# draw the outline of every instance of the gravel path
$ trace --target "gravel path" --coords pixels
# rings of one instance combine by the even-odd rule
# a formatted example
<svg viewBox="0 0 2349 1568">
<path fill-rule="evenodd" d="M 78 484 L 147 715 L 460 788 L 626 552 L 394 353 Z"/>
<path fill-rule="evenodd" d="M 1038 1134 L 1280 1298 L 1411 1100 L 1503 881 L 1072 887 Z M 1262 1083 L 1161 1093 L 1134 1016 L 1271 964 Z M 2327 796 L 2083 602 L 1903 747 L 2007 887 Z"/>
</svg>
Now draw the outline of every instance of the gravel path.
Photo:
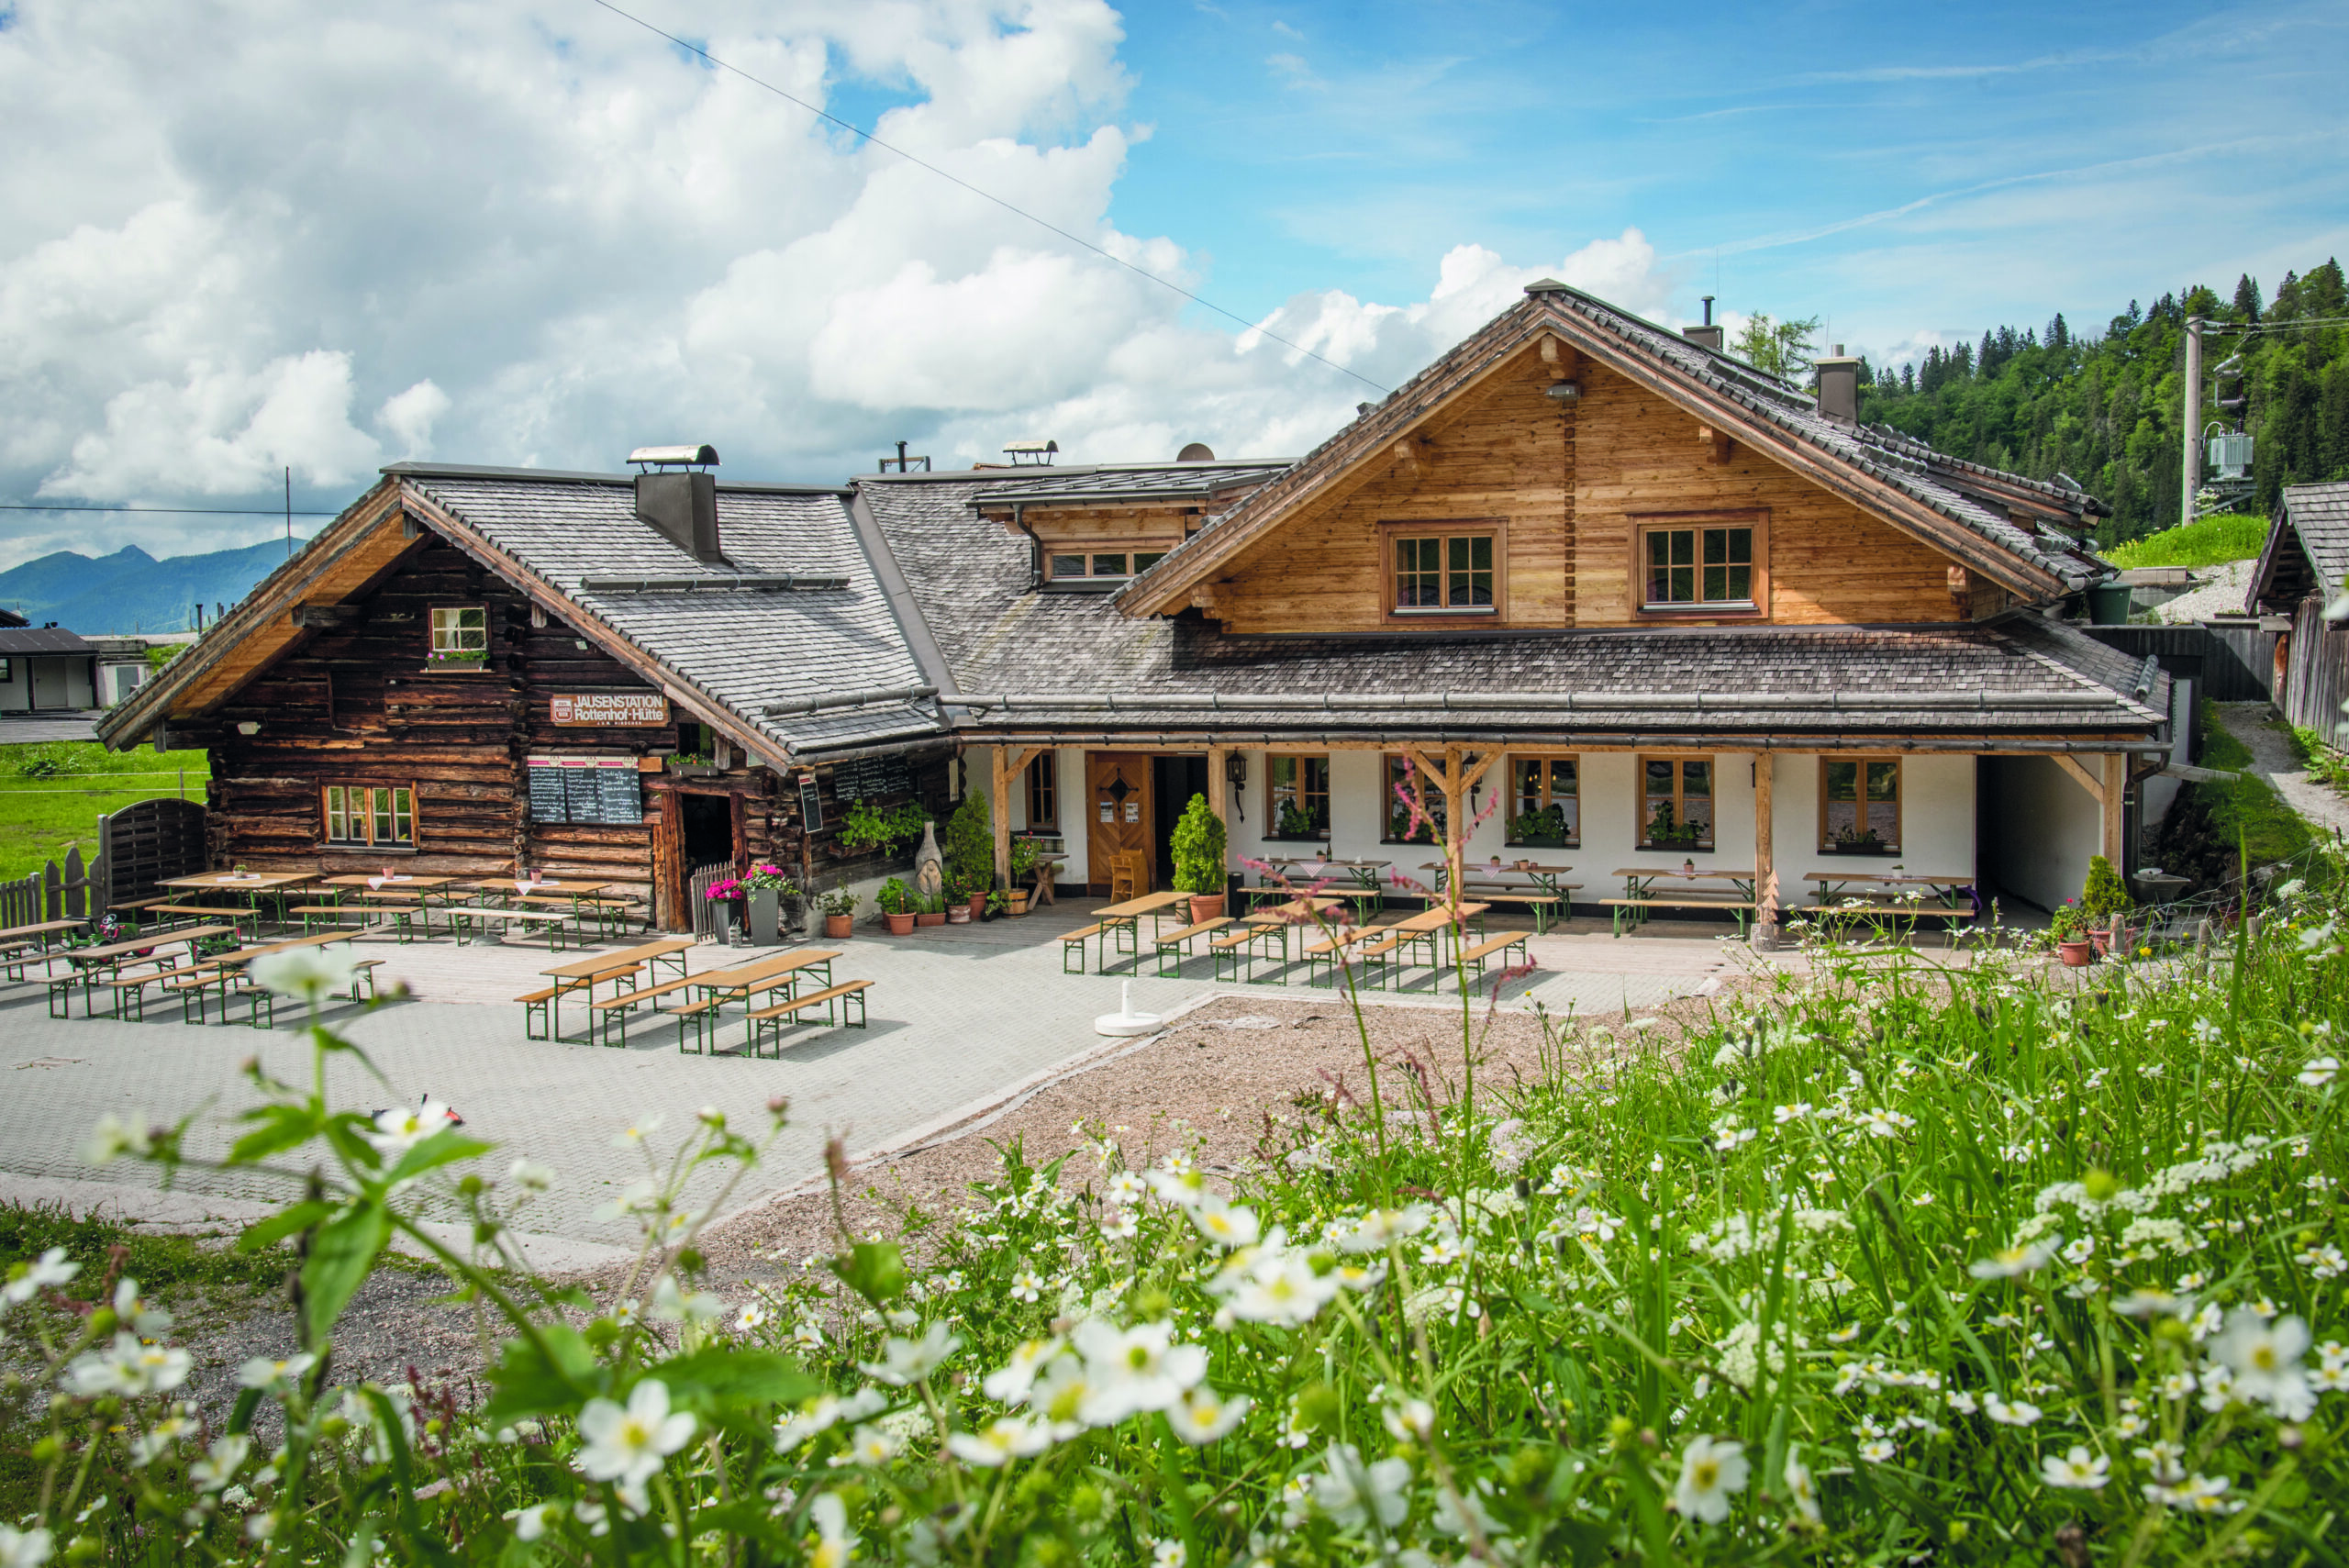
<svg viewBox="0 0 2349 1568">
<path fill-rule="evenodd" d="M 2195 569 L 2199 585 L 2154 607 L 2153 613 L 2157 623 L 2182 626 L 2211 617 L 2243 615 L 2254 561 L 2225 562 L 2214 567 Z"/>
<path fill-rule="evenodd" d="M 2349 800 L 2325 784 L 2310 776 L 2295 754 L 2288 733 L 2265 702 L 2216 703 L 2223 725 L 2253 752 L 2253 770 L 2268 782 L 2288 806 L 2320 831 L 2349 835 Z"/>
</svg>

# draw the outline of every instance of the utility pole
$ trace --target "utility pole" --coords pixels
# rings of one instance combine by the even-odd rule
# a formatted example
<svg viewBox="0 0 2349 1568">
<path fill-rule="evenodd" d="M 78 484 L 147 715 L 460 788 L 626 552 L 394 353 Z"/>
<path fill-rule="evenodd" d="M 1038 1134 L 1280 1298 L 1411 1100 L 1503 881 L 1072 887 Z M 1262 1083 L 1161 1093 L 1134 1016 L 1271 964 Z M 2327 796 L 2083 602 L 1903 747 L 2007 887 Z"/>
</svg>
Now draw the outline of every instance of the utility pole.
<svg viewBox="0 0 2349 1568">
<path fill-rule="evenodd" d="M 2199 428 L 2199 385 L 2202 371 L 2202 334 L 2205 319 L 2196 315 L 2186 321 L 2185 368 L 2182 428 L 2181 524 L 2192 522 L 2201 475 Z"/>
<path fill-rule="evenodd" d="M 284 468 L 284 495 L 286 538 L 287 553 L 290 558 L 294 552 L 294 543 L 292 532 L 290 483 L 290 464 Z"/>
</svg>

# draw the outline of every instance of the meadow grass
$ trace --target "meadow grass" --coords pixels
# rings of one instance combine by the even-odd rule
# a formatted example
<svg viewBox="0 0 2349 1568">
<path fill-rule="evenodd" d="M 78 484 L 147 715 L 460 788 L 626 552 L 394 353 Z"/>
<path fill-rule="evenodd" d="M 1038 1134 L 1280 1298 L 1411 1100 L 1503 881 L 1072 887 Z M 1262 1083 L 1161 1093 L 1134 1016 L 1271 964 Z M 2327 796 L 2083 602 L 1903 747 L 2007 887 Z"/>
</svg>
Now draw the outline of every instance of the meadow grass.
<svg viewBox="0 0 2349 1568">
<path fill-rule="evenodd" d="M 202 802 L 210 757 L 204 750 L 175 751 L 159 755 L 150 750 L 115 752 L 93 742 L 47 742 L 0 747 L 0 878 L 15 878 L 38 871 L 49 861 L 62 862 L 67 851 L 78 843 L 86 860 L 96 852 L 97 818 L 142 799 L 178 795 L 184 768 L 188 798 Z"/>
<path fill-rule="evenodd" d="M 277 1169 L 295 1206 L 255 1239 L 305 1238 L 306 1356 L 329 1348 L 333 1318 L 382 1249 L 429 1202 L 472 1218 L 476 1253 L 444 1260 L 505 1340 L 484 1406 L 447 1389 L 347 1387 L 314 1361 L 246 1368 L 252 1391 L 223 1436 L 168 1413 L 177 1351 L 108 1337 L 139 1301 L 41 1348 L 63 1391 L 30 1455 L 40 1492 L 0 1500 L 92 1560 L 167 1562 L 394 1560 L 473 1562 L 1241 1564 L 2332 1562 L 2349 1477 L 2342 1075 L 2336 1038 L 2349 996 L 2342 883 L 2327 873 L 2276 886 L 2211 942 L 2070 973 L 2036 951 L 1987 951 L 1950 970 L 1914 953 L 1819 948 L 1683 1034 L 1640 1020 L 1551 1020 L 1543 1072 L 1501 1086 L 1365 1046 L 1366 1098 L 1315 1094 L 1265 1115 L 1254 1159 L 1211 1180 L 1184 1145 L 1144 1155 L 1097 1121 L 1074 1128 L 1068 1154 L 1004 1145 L 999 1172 L 954 1213 L 905 1212 L 902 1234 L 841 1231 L 830 1260 L 781 1260 L 780 1276 L 725 1301 L 703 1285 L 685 1183 L 702 1162 L 746 1167 L 763 1145 L 710 1110 L 665 1153 L 647 1126 L 624 1131 L 647 1175 L 611 1207 L 642 1224 L 644 1251 L 613 1307 L 482 1268 L 504 1228 L 552 1177 L 403 1113 L 338 1117 L 315 1090 L 254 1077 L 267 1103 L 228 1165 L 249 1182 Z M 287 1446 L 266 1456 L 236 1438 L 258 1400 L 284 1404 Z M 131 1121 L 102 1129 L 108 1149 L 174 1162 L 178 1145 Z M 1463 1044 L 1474 1045 L 1485 1003 L 1463 997 Z"/>
<path fill-rule="evenodd" d="M 2215 514 L 2112 547 L 2102 552 L 2105 558 L 2123 569 L 2145 567 L 2202 567 L 2257 558 L 2265 543 L 2269 526 L 2266 518 L 2247 514 Z"/>
<path fill-rule="evenodd" d="M 2254 759 L 2248 747 L 2223 725 L 2214 703 L 2203 703 L 2201 766 L 2242 774 L 2234 783 L 2205 782 L 2193 785 L 2197 796 L 2209 807 L 2213 826 L 2222 842 L 2239 845 L 2248 862 L 2254 865 L 2284 861 L 2305 852 L 2313 840 L 2308 823 L 2287 804 L 2266 779 L 2249 772 Z"/>
</svg>

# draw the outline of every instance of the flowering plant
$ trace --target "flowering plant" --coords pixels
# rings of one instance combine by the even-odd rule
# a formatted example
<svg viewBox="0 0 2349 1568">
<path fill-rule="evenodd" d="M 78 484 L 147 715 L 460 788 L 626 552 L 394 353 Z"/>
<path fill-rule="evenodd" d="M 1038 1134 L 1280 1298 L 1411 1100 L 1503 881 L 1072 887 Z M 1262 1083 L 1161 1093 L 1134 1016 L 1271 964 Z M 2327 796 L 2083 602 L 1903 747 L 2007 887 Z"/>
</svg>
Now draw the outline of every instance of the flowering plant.
<svg viewBox="0 0 2349 1568">
<path fill-rule="evenodd" d="M 762 863 L 753 866 L 740 881 L 746 890 L 787 890 L 796 888 L 796 884 L 780 867 L 771 863 Z"/>
<path fill-rule="evenodd" d="M 1192 1137 L 1144 1148 L 1090 1120 L 1048 1162 L 1014 1139 L 960 1212 L 859 1233 L 838 1199 L 847 1156 L 832 1143 L 837 1245 L 719 1296 L 700 1263 L 699 1230 L 769 1148 L 707 1110 L 665 1159 L 646 1123 L 620 1134 L 646 1173 L 602 1212 L 640 1228 L 639 1259 L 607 1304 L 536 1281 L 513 1237 L 526 1206 L 562 1201 L 533 1161 L 497 1168 L 431 1105 L 370 1117 L 327 1105 L 325 1058 L 352 1047 L 313 1025 L 317 1089 L 249 1073 L 261 1099 L 225 1158 L 200 1162 L 178 1128 L 106 1118 L 90 1151 L 285 1185 L 286 1207 L 246 1233 L 251 1249 L 300 1238 L 295 1354 L 243 1367 L 244 1396 L 217 1428 L 173 1402 L 193 1368 L 134 1281 L 72 1306 L 80 1261 L 58 1251 L 17 1263 L 0 1293 L 14 1337 L 31 1321 L 45 1431 L 26 1449 L 39 1482 L 0 1510 L 0 1562 L 140 1561 L 162 1540 L 177 1562 L 1156 1563 L 1942 1562 L 2108 1560 L 2134 1564 L 2324 1561 L 2323 1518 L 2349 1487 L 2340 1173 L 2349 1163 L 2332 1023 L 2349 1004 L 2349 961 L 2331 937 L 2349 898 L 2295 882 L 2220 950 L 2122 971 L 2093 999 L 2052 985 L 2039 956 L 1998 950 L 1931 975 L 1820 951 L 1672 1031 L 1552 1021 L 1544 1073 L 1498 1092 L 1476 1083 L 1477 1002 L 1463 997 L 1460 1084 L 1364 1050 L 1367 1094 L 1311 1096 L 1273 1116 L 1236 1176 L 1209 1173 Z M 335 1326 L 395 1234 L 443 1268 L 498 1333 L 486 1396 L 335 1379 Z M 269 976 L 312 996 L 333 980 L 302 964 Z"/>
<path fill-rule="evenodd" d="M 739 902 L 747 898 L 749 888 L 742 879 L 729 877 L 709 884 L 705 895 L 707 900 L 712 902 Z"/>
</svg>

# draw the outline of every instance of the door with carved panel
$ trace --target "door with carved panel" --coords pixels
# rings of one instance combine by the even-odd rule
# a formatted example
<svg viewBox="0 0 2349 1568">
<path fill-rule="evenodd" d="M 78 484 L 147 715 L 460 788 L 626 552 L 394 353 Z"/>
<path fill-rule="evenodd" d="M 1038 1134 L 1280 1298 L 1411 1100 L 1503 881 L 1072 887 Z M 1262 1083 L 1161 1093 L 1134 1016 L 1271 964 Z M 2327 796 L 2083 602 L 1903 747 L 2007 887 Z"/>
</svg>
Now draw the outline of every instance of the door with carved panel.
<svg viewBox="0 0 2349 1568">
<path fill-rule="evenodd" d="M 1151 759 L 1147 754 L 1093 752 L 1087 758 L 1088 885 L 1091 893 L 1106 897 L 1111 891 L 1115 865 L 1122 861 L 1133 870 L 1135 894 L 1152 891 L 1153 880 L 1152 776 Z"/>
</svg>

